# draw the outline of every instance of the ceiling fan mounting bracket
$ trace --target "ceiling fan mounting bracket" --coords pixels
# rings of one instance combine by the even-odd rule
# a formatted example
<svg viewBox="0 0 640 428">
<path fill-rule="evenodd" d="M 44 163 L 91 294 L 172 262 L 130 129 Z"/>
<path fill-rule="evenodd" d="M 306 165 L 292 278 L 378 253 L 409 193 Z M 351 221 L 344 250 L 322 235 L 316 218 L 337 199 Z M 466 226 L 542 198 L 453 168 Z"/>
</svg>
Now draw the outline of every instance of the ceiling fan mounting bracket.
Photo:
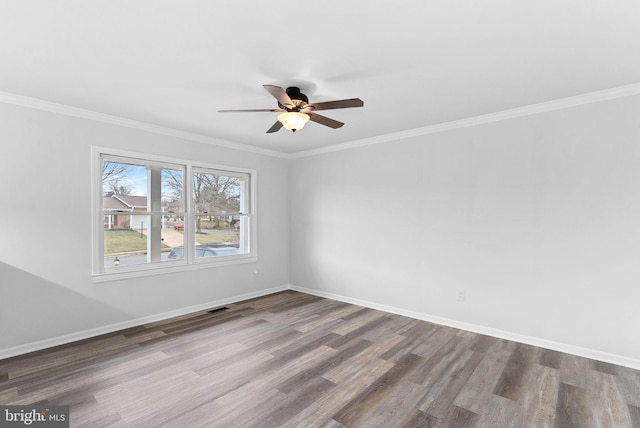
<svg viewBox="0 0 640 428">
<path fill-rule="evenodd" d="M 305 94 L 301 93 L 299 87 L 288 87 L 284 90 L 294 104 L 292 105 L 288 104 L 284 105 L 278 102 L 278 106 L 283 109 L 289 112 L 298 112 L 307 105 L 309 101 L 307 96 Z"/>
</svg>

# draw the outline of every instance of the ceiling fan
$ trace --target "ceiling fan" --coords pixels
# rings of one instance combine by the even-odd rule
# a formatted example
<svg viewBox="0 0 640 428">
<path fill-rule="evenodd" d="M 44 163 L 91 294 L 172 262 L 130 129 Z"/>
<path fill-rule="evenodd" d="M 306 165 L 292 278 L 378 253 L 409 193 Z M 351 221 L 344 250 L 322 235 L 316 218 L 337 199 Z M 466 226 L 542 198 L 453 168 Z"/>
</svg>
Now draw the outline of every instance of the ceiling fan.
<svg viewBox="0 0 640 428">
<path fill-rule="evenodd" d="M 358 98 L 347 99 L 314 103 L 309 103 L 308 97 L 300 91 L 299 87 L 288 87 L 284 89 L 281 87 L 273 85 L 262 85 L 278 102 L 278 108 L 272 109 L 219 110 L 219 112 L 279 112 L 278 120 L 265 133 L 273 133 L 279 131 L 283 126 L 293 132 L 295 132 L 303 127 L 309 120 L 334 129 L 341 127 L 345 124 L 335 120 L 315 113 L 315 111 L 322 110 L 362 107 L 365 103 Z"/>
</svg>

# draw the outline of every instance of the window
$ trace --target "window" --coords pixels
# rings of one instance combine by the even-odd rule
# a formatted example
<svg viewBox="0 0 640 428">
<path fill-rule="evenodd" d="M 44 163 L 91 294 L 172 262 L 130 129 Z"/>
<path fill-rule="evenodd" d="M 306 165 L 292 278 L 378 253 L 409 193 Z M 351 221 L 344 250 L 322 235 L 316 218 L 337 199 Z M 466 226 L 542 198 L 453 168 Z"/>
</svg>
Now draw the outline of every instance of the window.
<svg viewBox="0 0 640 428">
<path fill-rule="evenodd" d="M 94 231 L 94 275 L 130 276 L 141 273 L 149 274 L 160 269 L 182 269 L 255 260 L 253 183 L 255 171 L 163 158 L 105 149 L 94 148 Z"/>
</svg>

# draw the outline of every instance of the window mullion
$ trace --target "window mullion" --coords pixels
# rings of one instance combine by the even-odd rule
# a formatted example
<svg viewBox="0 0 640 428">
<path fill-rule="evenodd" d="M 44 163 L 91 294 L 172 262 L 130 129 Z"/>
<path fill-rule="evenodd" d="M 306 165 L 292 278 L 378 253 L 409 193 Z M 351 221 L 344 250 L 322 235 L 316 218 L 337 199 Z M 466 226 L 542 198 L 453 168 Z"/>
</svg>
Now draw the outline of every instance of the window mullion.
<svg viewBox="0 0 640 428">
<path fill-rule="evenodd" d="M 149 252 L 148 253 L 148 262 L 157 262 L 161 261 L 161 250 L 162 246 L 161 235 L 161 216 L 155 215 L 149 215 L 147 221 L 148 226 L 147 235 Z M 162 167 L 150 166 L 148 169 L 148 188 L 147 193 L 149 196 L 147 210 L 150 212 L 157 212 L 162 210 L 161 199 Z"/>
<path fill-rule="evenodd" d="M 193 202 L 193 167 L 190 165 L 186 165 L 186 173 L 183 182 L 183 190 L 185 209 L 185 215 L 183 236 L 186 262 L 189 264 L 195 260 L 195 235 L 194 230 L 195 220 Z"/>
</svg>

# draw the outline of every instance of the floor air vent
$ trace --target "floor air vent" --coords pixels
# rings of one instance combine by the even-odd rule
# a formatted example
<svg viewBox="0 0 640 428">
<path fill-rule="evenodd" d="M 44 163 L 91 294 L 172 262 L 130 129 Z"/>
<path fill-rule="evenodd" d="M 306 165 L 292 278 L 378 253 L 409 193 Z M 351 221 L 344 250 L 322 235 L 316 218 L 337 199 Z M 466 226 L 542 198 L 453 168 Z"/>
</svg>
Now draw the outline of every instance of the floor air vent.
<svg viewBox="0 0 640 428">
<path fill-rule="evenodd" d="M 225 311 L 229 309 L 228 307 L 222 307 L 214 309 L 208 311 L 208 313 L 212 314 L 217 313 L 223 311 Z"/>
</svg>

